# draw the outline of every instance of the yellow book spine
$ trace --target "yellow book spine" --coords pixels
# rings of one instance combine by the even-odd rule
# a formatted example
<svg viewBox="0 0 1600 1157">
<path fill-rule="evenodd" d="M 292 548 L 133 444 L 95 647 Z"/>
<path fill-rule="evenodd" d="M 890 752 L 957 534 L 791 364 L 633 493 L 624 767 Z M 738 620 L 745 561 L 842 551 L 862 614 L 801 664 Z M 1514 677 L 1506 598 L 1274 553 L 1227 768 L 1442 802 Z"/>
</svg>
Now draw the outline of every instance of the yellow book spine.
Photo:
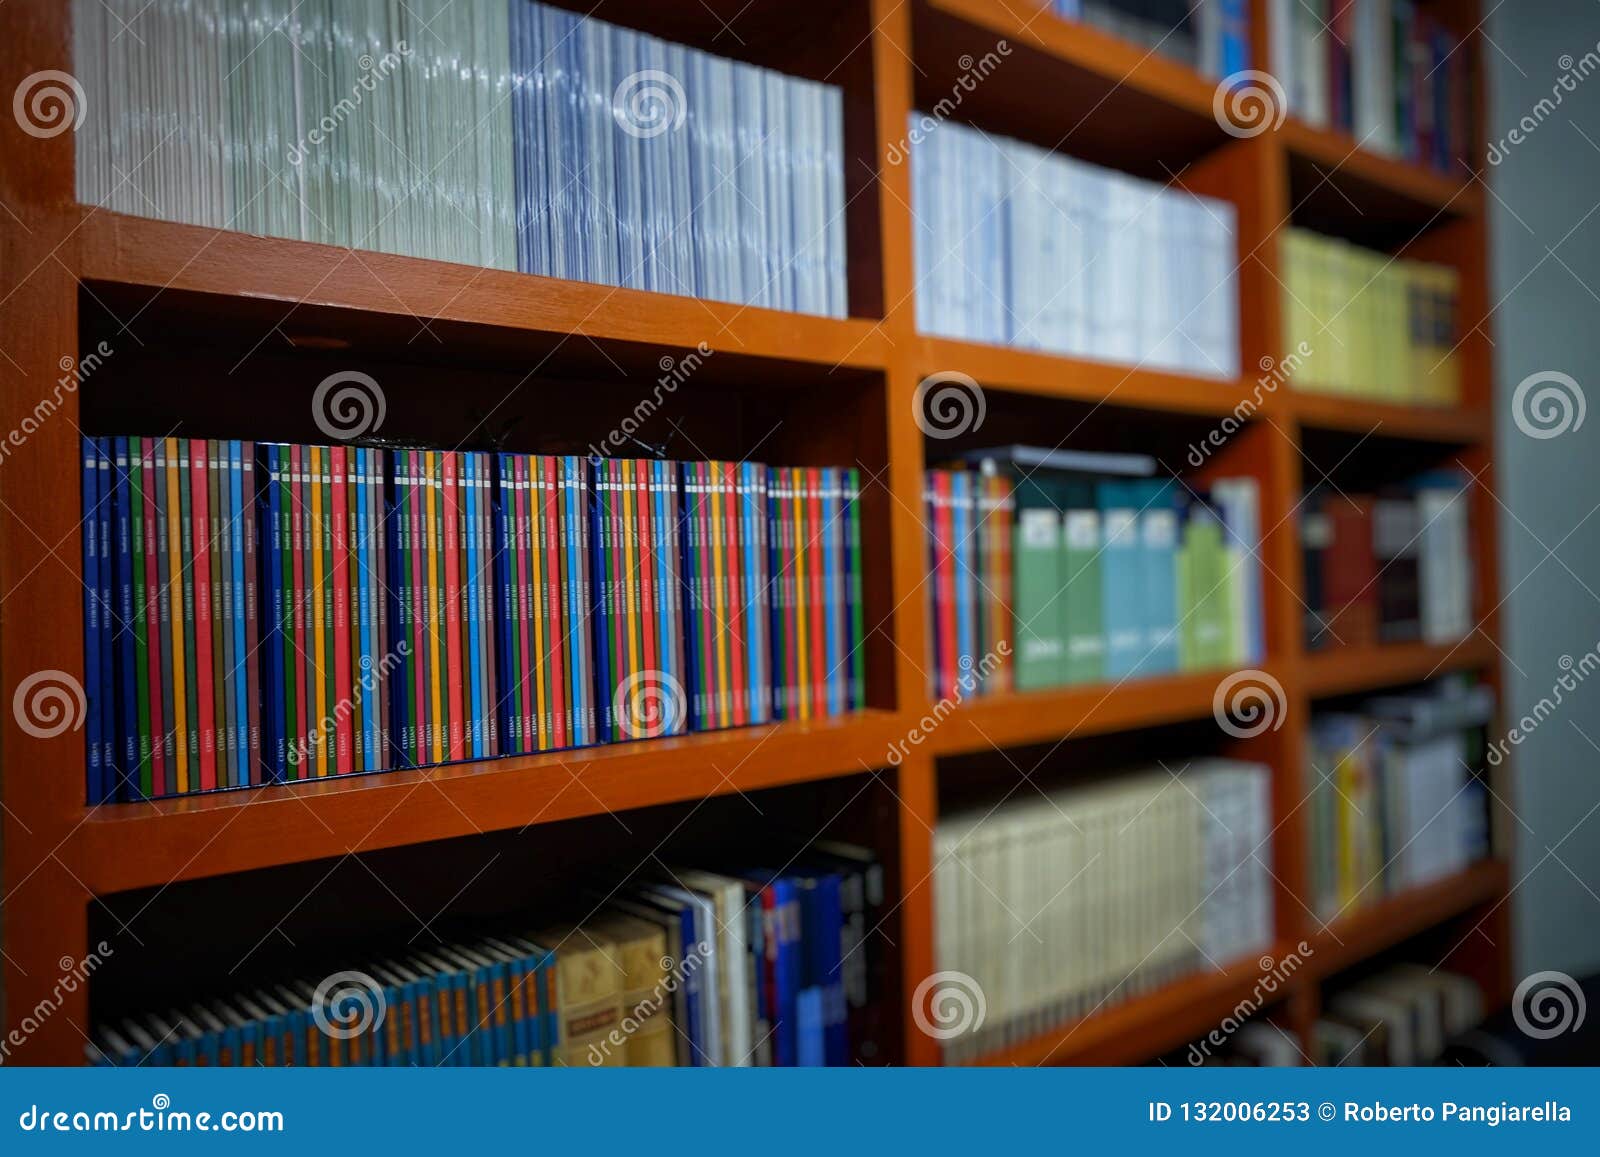
<svg viewBox="0 0 1600 1157">
<path fill-rule="evenodd" d="M 623 515 L 623 567 L 622 612 L 625 628 L 627 652 L 627 671 L 624 678 L 640 671 L 640 626 L 637 613 L 637 557 L 638 533 L 635 521 L 634 494 L 631 472 L 624 464 L 621 468 L 619 488 Z"/>
</svg>

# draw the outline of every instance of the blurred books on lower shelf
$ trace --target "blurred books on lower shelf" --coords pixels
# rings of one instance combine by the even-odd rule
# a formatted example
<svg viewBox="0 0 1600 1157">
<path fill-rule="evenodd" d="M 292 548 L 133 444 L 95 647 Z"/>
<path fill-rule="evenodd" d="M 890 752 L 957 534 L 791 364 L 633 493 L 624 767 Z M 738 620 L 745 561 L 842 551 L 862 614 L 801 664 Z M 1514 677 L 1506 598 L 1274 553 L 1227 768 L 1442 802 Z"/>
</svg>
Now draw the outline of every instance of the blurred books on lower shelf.
<svg viewBox="0 0 1600 1157">
<path fill-rule="evenodd" d="M 497 927 L 463 939 L 361 961 L 332 975 L 267 983 L 102 1025 L 87 1056 L 98 1065 L 319 1066 L 836 1066 L 880 1059 L 887 1040 L 880 1007 L 886 988 L 886 962 L 875 930 L 887 914 L 881 866 L 870 850 L 825 840 L 783 855 L 785 866 L 716 872 L 675 868 L 592 899 L 593 912 L 574 922 L 525 929 Z"/>
<path fill-rule="evenodd" d="M 1473 540 L 1470 531 L 1471 482 L 1464 472 L 1449 470 L 1422 475 L 1407 484 L 1383 489 L 1376 494 L 1346 493 L 1330 486 L 1313 491 L 1301 505 L 1300 524 L 1304 560 L 1306 641 L 1309 649 L 1407 642 L 1452 643 L 1474 630 Z"/>
<path fill-rule="evenodd" d="M 1175 479 L 1154 477 L 1155 462 L 1143 456 L 1011 447 L 968 455 L 969 468 L 928 470 L 925 481 L 931 576 L 927 590 L 933 652 L 932 697 L 958 700 L 975 694 L 1033 690 L 1254 664 L 1264 653 L 1260 577 L 1256 554 L 1260 531 L 1259 494 L 1254 478 L 1217 479 L 1202 493 Z"/>
<path fill-rule="evenodd" d="M 1397 258 L 1302 229 L 1286 229 L 1283 234 L 1285 358 L 1294 388 L 1302 391 L 1364 397 L 1389 403 L 1452 406 L 1461 401 L 1461 358 L 1457 351 L 1460 305 L 1460 274 L 1451 266 Z"/>
<path fill-rule="evenodd" d="M 1492 719 L 1495 698 L 1487 685 L 1470 685 L 1464 677 L 1451 677 L 1414 692 L 1379 697 L 1364 703 L 1359 711 L 1323 713 L 1313 718 L 1305 769 L 1313 906 L 1321 919 L 1332 921 L 1391 895 L 1455 875 L 1489 853 L 1487 795 L 1481 776 L 1485 763 L 1484 729 Z"/>
<path fill-rule="evenodd" d="M 1478 984 L 1466 976 L 1418 964 L 1396 964 L 1326 997 L 1324 1012 L 1315 1025 L 1308 1052 L 1317 1066 L 1408 1066 L 1432 1064 L 1440 1058 L 1451 1038 L 1478 1026 L 1485 1014 L 1484 994 Z"/>
<path fill-rule="evenodd" d="M 942 816 L 935 838 L 936 957 L 939 970 L 977 988 L 987 1012 L 980 1027 L 945 1043 L 946 1062 L 963 1063 L 1016 1044 L 1193 972 L 1212 969 L 1271 945 L 1274 931 L 1271 862 L 1270 769 L 1256 764 L 1207 759 L 1173 772 L 1160 767 L 1057 790 L 1040 799 L 981 805 Z"/>
</svg>

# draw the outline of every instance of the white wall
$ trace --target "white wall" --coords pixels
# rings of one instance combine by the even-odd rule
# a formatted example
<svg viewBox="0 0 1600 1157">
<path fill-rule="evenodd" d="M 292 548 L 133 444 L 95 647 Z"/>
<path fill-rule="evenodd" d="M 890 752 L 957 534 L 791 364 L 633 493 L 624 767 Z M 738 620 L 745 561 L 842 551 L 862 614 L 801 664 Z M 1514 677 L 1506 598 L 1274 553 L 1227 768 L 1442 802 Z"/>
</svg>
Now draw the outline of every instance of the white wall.
<svg viewBox="0 0 1600 1157">
<path fill-rule="evenodd" d="M 1581 81 L 1575 75 L 1600 63 L 1600 5 L 1592 0 L 1518 0 L 1500 5 L 1485 25 L 1492 137 L 1504 156 L 1490 169 L 1495 362 L 1503 608 L 1506 630 L 1507 722 L 1528 714 L 1543 697 L 1555 701 L 1565 655 L 1575 662 L 1600 646 L 1600 336 L 1600 66 Z M 1514 751 L 1517 854 L 1513 866 L 1516 977 L 1548 968 L 1580 975 L 1600 967 L 1600 670 L 1570 691 L 1558 691 L 1564 702 Z M 1575 378 L 1589 411 L 1581 427 L 1542 441 L 1521 432 L 1513 418 L 1513 391 L 1527 376 L 1543 371 L 1560 371 Z M 1540 122 L 1517 144 L 1506 138 L 1525 116 Z"/>
</svg>

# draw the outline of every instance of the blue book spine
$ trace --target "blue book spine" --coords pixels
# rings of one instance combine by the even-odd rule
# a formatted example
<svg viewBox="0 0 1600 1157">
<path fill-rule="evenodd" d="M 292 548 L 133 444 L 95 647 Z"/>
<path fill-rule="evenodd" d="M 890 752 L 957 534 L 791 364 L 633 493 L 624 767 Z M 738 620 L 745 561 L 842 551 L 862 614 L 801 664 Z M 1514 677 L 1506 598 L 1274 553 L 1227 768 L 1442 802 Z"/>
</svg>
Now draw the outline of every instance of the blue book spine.
<svg viewBox="0 0 1600 1157">
<path fill-rule="evenodd" d="M 479 552 L 478 516 L 479 492 L 478 480 L 480 455 L 469 452 L 462 455 L 461 484 L 465 523 L 462 584 L 465 600 L 463 619 L 467 658 L 468 700 L 471 706 L 469 725 L 465 731 L 466 748 L 474 759 L 484 756 L 483 682 L 481 675 L 483 664 L 481 626 L 478 610 Z"/>
<path fill-rule="evenodd" d="M 102 774 L 102 795 L 105 802 L 114 801 L 121 778 L 120 745 L 117 741 L 117 698 L 113 659 L 117 622 L 112 570 L 114 503 L 112 495 L 112 467 L 114 463 L 111 438 L 95 439 L 96 470 L 98 475 L 97 516 L 94 524 L 98 537 L 98 567 L 95 577 L 100 611 L 97 682 L 100 688 L 99 715 Z"/>
<path fill-rule="evenodd" d="M 101 505 L 99 491 L 100 484 L 95 441 L 83 436 L 82 500 L 84 516 L 82 528 L 84 589 L 85 647 L 84 663 L 87 717 L 85 721 L 87 764 L 86 796 L 88 804 L 97 805 L 107 801 L 99 707 L 102 695 L 100 686 L 101 610 L 98 587 L 99 557 L 98 511 Z"/>
<path fill-rule="evenodd" d="M 130 462 L 137 467 L 137 442 L 119 436 L 116 440 L 116 468 L 114 479 L 116 498 L 116 560 L 114 570 L 120 621 L 115 632 L 116 686 L 119 704 L 121 782 L 114 786 L 114 798 L 122 801 L 140 798 L 139 727 L 136 691 L 136 637 L 132 579 L 131 488 L 128 478 Z"/>
<path fill-rule="evenodd" d="M 538 988 L 540 1007 L 542 1013 L 541 1044 L 545 1065 L 550 1067 L 555 1064 L 557 1050 L 560 1044 L 560 1028 L 559 1013 L 550 997 L 554 989 L 554 974 L 557 963 L 556 951 L 544 953 L 539 965 L 539 981 Z"/>
<path fill-rule="evenodd" d="M 264 443 L 257 446 L 258 476 L 265 480 L 258 502 L 258 521 L 262 529 L 262 543 L 258 556 L 261 566 L 262 629 L 261 633 L 263 694 L 262 752 L 272 782 L 283 782 L 285 756 L 283 675 L 281 666 L 283 641 L 280 624 L 284 613 L 283 593 L 281 583 L 281 524 L 282 512 L 278 447 L 274 444 Z"/>
<path fill-rule="evenodd" d="M 655 584 L 658 625 L 658 650 L 660 667 L 667 677 L 666 686 L 683 688 L 685 672 L 680 669 L 677 659 L 676 646 L 682 621 L 681 604 L 676 594 L 672 572 L 670 546 L 676 521 L 676 514 L 671 496 L 674 473 L 671 463 L 655 459 L 651 464 L 652 540 L 654 544 Z"/>
<path fill-rule="evenodd" d="M 684 684 L 688 723 L 692 731 L 705 730 L 705 689 L 701 684 L 702 669 L 698 639 L 702 612 L 698 604 L 701 598 L 697 521 L 700 493 L 694 474 L 695 464 L 687 462 L 677 463 L 680 480 L 681 499 L 677 516 L 679 532 L 682 583 L 680 599 L 684 629 L 684 663 L 687 680 Z"/>
<path fill-rule="evenodd" d="M 778 917 L 776 921 L 777 943 L 775 966 L 775 982 L 778 1004 L 777 1011 L 779 1032 L 774 1030 L 775 1057 L 779 1065 L 792 1067 L 798 1063 L 798 1031 L 797 1001 L 800 984 L 799 902 L 797 888 L 792 880 L 781 878 L 773 881 Z"/>
<path fill-rule="evenodd" d="M 688 1034 L 691 1044 L 691 1054 L 693 1067 L 707 1067 L 710 1055 L 707 1038 L 707 1014 L 703 1004 L 705 994 L 700 969 L 687 973 L 684 987 Z M 685 956 L 691 951 L 689 947 L 700 943 L 696 935 L 696 923 L 693 905 L 685 904 L 679 910 L 682 940 Z"/>
<path fill-rule="evenodd" d="M 849 1047 L 848 1010 L 845 993 L 843 959 L 844 914 L 842 904 L 842 883 L 839 875 L 830 873 L 821 878 L 819 912 L 825 1003 L 826 1058 L 829 1065 L 842 1066 L 849 1064 Z"/>
<path fill-rule="evenodd" d="M 1223 6 L 1221 26 L 1221 50 L 1219 54 L 1222 76 L 1228 77 L 1250 68 L 1250 27 L 1249 0 L 1220 0 Z"/>
<path fill-rule="evenodd" d="M 1106 674 L 1111 680 L 1134 674 L 1146 650 L 1141 609 L 1144 600 L 1138 536 L 1138 509 L 1130 484 L 1107 481 L 1098 487 L 1104 545 L 1101 562 L 1103 625 L 1107 641 Z"/>
<path fill-rule="evenodd" d="M 388 528 L 386 543 L 389 579 L 385 596 L 388 600 L 390 631 L 394 640 L 397 661 L 388 680 L 390 711 L 390 758 L 392 767 L 410 767 L 413 744 L 410 689 L 413 683 L 412 665 L 417 659 L 411 652 L 413 644 L 406 593 L 409 589 L 409 573 L 406 567 L 405 549 L 409 537 L 402 532 L 404 524 L 402 504 L 404 461 L 399 451 L 384 452 L 389 471 L 383 481 L 383 509 Z"/>
<path fill-rule="evenodd" d="M 1144 573 L 1144 600 L 1143 617 L 1147 633 L 1145 658 L 1141 673 L 1150 675 L 1177 671 L 1178 667 L 1178 625 L 1176 559 L 1178 524 L 1175 481 L 1140 482 L 1137 492 L 1141 500 L 1140 535 L 1141 568 Z"/>
<path fill-rule="evenodd" d="M 801 1067 L 820 1067 L 826 1064 L 825 1011 L 826 1000 L 823 988 L 819 986 L 810 986 L 800 990 L 796 999 L 797 1041 L 797 1053 L 796 1064 Z"/>
</svg>

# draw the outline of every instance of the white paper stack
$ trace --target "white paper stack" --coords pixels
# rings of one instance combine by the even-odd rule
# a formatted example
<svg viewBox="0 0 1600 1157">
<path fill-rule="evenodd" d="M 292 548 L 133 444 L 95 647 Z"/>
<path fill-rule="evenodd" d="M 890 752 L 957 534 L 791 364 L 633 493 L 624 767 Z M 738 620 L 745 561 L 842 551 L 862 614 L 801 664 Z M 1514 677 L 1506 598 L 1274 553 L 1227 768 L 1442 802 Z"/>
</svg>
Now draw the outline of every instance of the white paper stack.
<svg viewBox="0 0 1600 1157">
<path fill-rule="evenodd" d="M 946 121 L 928 130 L 926 118 L 913 116 L 912 172 L 918 327 L 930 335 L 1014 346 L 1227 379 L 1237 377 L 1239 365 L 1236 210 L 1233 204 L 1158 184 Z"/>
</svg>

